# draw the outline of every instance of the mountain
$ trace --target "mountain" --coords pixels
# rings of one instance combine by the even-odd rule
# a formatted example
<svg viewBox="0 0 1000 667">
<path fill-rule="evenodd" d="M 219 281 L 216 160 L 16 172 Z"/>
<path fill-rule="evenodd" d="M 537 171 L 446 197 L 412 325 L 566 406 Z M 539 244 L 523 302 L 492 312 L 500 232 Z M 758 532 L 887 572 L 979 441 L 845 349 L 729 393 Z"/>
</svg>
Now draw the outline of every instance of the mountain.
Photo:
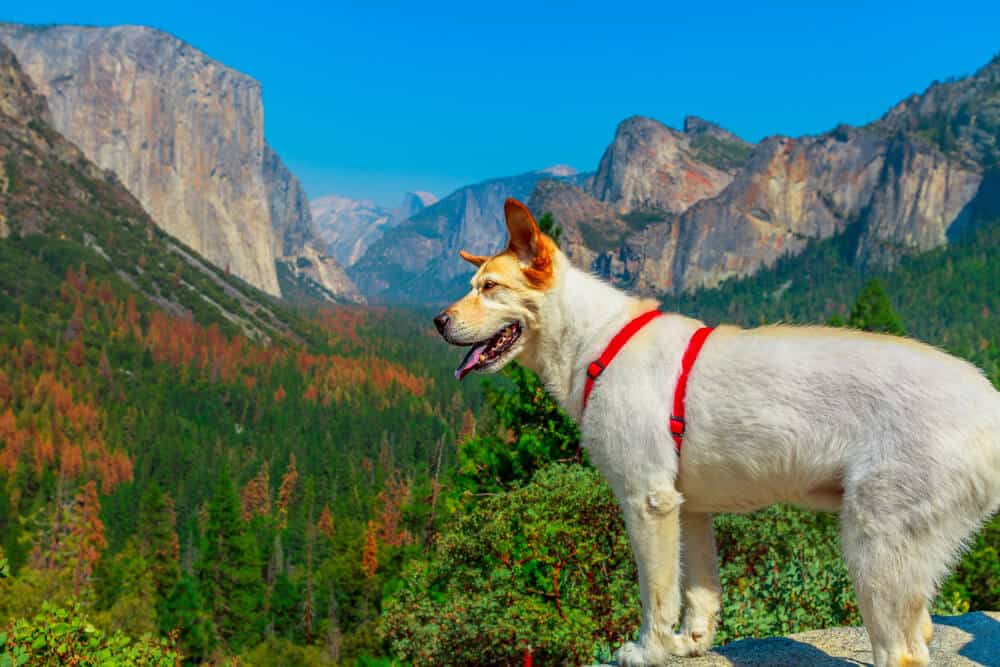
<svg viewBox="0 0 1000 667">
<path fill-rule="evenodd" d="M 406 193 L 400 205 L 391 212 L 394 219 L 401 222 L 406 220 L 429 206 L 434 204 L 439 200 L 436 196 L 428 192 L 420 191 Z"/>
<path fill-rule="evenodd" d="M 693 133 L 679 132 L 653 119 L 636 116 L 625 120 L 618 127 L 613 141 L 602 157 L 590 192 L 596 199 L 610 204 L 620 213 L 642 210 L 681 213 L 697 201 L 715 196 L 732 181 L 732 172 L 716 165 L 707 151 L 700 148 L 707 142 L 722 145 L 728 142 L 734 146 L 734 153 L 749 154 L 749 145 L 732 135 L 725 139 L 719 137 L 724 131 L 701 120 L 688 123 Z"/>
<path fill-rule="evenodd" d="M 820 135 L 795 138 L 774 136 L 752 146 L 705 120 L 687 119 L 683 134 L 648 119 L 629 118 L 620 125 L 590 189 L 540 183 L 529 204 L 536 213 L 551 212 L 559 225 L 568 230 L 569 252 L 586 266 L 618 284 L 644 294 L 676 293 L 716 285 L 727 278 L 750 275 L 785 255 L 800 253 L 810 240 L 829 238 L 857 222 L 856 266 L 891 266 L 903 256 L 936 248 L 970 224 L 973 212 L 997 196 L 998 133 L 1000 125 L 1000 57 L 969 77 L 935 85 L 897 105 L 879 120 L 859 128 L 842 125 Z"/>
<path fill-rule="evenodd" d="M 276 261 L 291 265 L 294 275 L 318 282 L 328 293 L 357 299 L 356 291 L 333 259 L 319 252 L 305 198 L 298 183 L 264 139 L 261 88 L 257 81 L 220 63 L 171 35 L 146 27 L 124 26 L 105 28 L 0 24 L 0 40 L 10 47 L 41 94 L 48 99 L 54 128 L 72 141 L 98 166 L 113 171 L 162 228 L 219 266 L 272 295 L 280 295 Z"/>
<path fill-rule="evenodd" d="M 430 193 L 417 191 L 405 194 L 399 206 L 390 211 L 369 200 L 358 200 L 336 195 L 329 195 L 313 200 L 310 205 L 319 235 L 326 246 L 342 266 L 351 267 L 356 263 L 372 243 L 382 237 L 383 228 L 398 224 L 437 202 L 437 198 Z"/>
<path fill-rule="evenodd" d="M 79 148 L 53 129 L 46 101 L 19 67 L 15 55 L 0 43 L 0 239 L 4 269 L 0 283 L 0 311 L 16 314 L 22 301 L 36 307 L 51 292 L 58 292 L 58 284 L 65 272 L 86 264 L 91 276 L 106 279 L 119 291 L 128 291 L 142 303 L 152 304 L 175 317 L 189 317 L 207 325 L 213 323 L 260 341 L 298 336 L 289 316 L 269 297 L 206 261 L 197 252 L 158 229 L 136 198 L 122 185 L 115 174 L 92 163 Z"/>
<path fill-rule="evenodd" d="M 377 300 L 399 300 L 418 303 L 444 301 L 459 290 L 469 274 L 467 266 L 458 258 L 458 249 L 464 249 L 476 253 L 494 252 L 504 240 L 503 203 L 508 196 L 527 200 L 538 181 L 545 179 L 556 179 L 573 183 L 585 183 L 589 177 L 564 164 L 511 177 L 493 179 L 463 187 L 397 225 L 383 230 L 382 234 L 349 269 L 349 275 L 367 297 Z"/>
</svg>

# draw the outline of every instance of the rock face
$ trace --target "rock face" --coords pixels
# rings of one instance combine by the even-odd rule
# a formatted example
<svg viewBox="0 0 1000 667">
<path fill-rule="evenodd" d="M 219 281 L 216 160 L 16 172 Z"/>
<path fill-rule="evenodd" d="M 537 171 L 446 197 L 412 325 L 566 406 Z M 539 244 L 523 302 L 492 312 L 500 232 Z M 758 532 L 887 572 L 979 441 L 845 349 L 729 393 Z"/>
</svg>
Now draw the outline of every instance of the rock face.
<svg viewBox="0 0 1000 667">
<path fill-rule="evenodd" d="M 442 302 L 461 289 L 469 274 L 468 267 L 458 256 L 458 250 L 464 249 L 474 253 L 492 253 L 505 241 L 506 235 L 503 219 L 503 202 L 509 197 L 527 200 L 539 180 L 546 178 L 582 182 L 586 177 L 563 165 L 506 178 L 495 179 L 462 188 L 416 214 L 397 226 L 384 228 L 382 235 L 351 268 L 349 274 L 365 295 L 376 300 L 388 299 L 415 302 Z"/>
<path fill-rule="evenodd" d="M 264 141 L 261 86 L 251 78 L 225 66 L 168 34 L 145 27 L 88 28 L 73 26 L 35 27 L 1 24 L 0 40 L 11 48 L 38 89 L 48 100 L 55 128 L 78 145 L 91 160 L 114 173 L 139 200 L 159 226 L 217 264 L 270 294 L 280 295 L 275 262 L 296 252 L 285 240 L 307 238 L 309 227 L 296 211 L 294 187 L 282 175 L 283 166 Z M 286 189 L 272 194 L 273 186 Z M 293 253 L 277 254 L 279 248 Z"/>
<path fill-rule="evenodd" d="M 263 341 L 292 334 L 287 324 L 272 309 L 269 298 L 222 272 L 160 230 L 142 206 L 111 171 L 99 168 L 74 144 L 52 128 L 45 98 L 36 92 L 28 76 L 22 72 L 13 53 L 0 42 L 0 239 L 15 232 L 20 236 L 46 235 L 83 254 L 88 252 L 92 262 L 108 261 L 119 278 L 167 313 L 183 317 L 201 317 L 207 308 L 215 315 L 238 327 L 248 337 Z M 163 267 L 168 263 L 173 265 L 169 275 L 148 271 L 151 265 Z M 10 249 L 14 258 L 26 250 L 15 242 Z"/>
<path fill-rule="evenodd" d="M 313 291 L 334 298 L 362 303 L 363 299 L 336 259 L 328 253 L 316 229 L 307 196 L 300 183 L 270 146 L 264 143 L 263 171 L 273 232 L 274 252 L 276 259 L 284 264 L 290 275 L 315 287 Z"/>
<path fill-rule="evenodd" d="M 837 628 L 803 633 L 781 638 L 737 641 L 712 651 L 699 658 L 674 658 L 667 665 L 679 667 L 799 667 L 807 665 L 811 667 L 838 667 L 871 665 L 873 658 L 867 634 L 863 628 Z M 979 666 L 986 667 L 1000 667 L 1000 612 L 976 612 L 959 616 L 934 618 L 934 636 L 930 645 L 931 665 L 938 667 Z"/>
<path fill-rule="evenodd" d="M 602 157 L 590 192 L 595 198 L 610 204 L 620 213 L 641 210 L 680 213 L 696 202 L 716 195 L 729 184 L 732 178 L 731 174 L 699 159 L 691 141 L 691 136 L 674 130 L 652 119 L 636 116 L 625 120 L 618 127 L 613 141 Z"/>
<path fill-rule="evenodd" d="M 384 229 L 401 223 L 438 201 L 434 195 L 426 192 L 411 192 L 405 194 L 399 206 L 390 211 L 369 200 L 358 200 L 335 195 L 328 195 L 312 201 L 310 205 L 321 239 L 343 267 L 352 267 L 374 242 L 382 237 Z"/>
<path fill-rule="evenodd" d="M 841 126 L 821 135 L 800 138 L 770 137 L 746 153 L 749 145 L 709 122 L 689 117 L 683 134 L 646 119 L 634 118 L 623 122 L 611 147 L 606 152 L 590 193 L 538 188 L 530 204 L 535 213 L 552 212 L 560 226 L 585 233 L 568 232 L 569 251 L 579 263 L 618 284 L 644 294 L 660 294 L 713 286 L 727 278 L 749 275 L 787 253 L 798 253 L 809 240 L 826 238 L 856 225 L 859 231 L 856 252 L 858 266 L 890 265 L 905 254 L 925 251 L 942 244 L 980 219 L 983 210 L 995 211 L 1000 178 L 991 177 L 1000 162 L 1000 59 L 996 59 L 970 78 L 934 86 L 894 107 L 882 119 L 862 128 Z M 695 189 L 681 195 L 674 187 L 691 173 L 692 160 L 704 162 L 732 180 L 715 194 Z M 597 203 L 610 205 L 598 212 Z"/>
</svg>

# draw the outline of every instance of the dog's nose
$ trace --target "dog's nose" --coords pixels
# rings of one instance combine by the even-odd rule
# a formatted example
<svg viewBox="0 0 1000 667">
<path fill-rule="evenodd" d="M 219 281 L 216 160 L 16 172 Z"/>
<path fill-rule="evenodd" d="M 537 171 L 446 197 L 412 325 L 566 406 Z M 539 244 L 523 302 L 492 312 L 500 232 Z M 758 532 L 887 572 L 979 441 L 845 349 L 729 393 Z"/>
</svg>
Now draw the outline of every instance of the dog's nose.
<svg viewBox="0 0 1000 667">
<path fill-rule="evenodd" d="M 443 336 L 446 328 L 450 321 L 450 315 L 445 311 L 443 311 L 434 318 L 434 322 L 437 329 Z"/>
</svg>

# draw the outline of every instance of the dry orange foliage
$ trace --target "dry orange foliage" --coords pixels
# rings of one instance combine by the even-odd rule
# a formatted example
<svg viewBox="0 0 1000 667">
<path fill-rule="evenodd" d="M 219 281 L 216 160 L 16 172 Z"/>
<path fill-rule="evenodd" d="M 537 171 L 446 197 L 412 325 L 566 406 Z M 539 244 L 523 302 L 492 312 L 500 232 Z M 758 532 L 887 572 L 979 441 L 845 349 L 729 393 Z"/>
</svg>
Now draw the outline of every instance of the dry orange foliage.
<svg viewBox="0 0 1000 667">
<path fill-rule="evenodd" d="M 257 515 L 268 516 L 271 512 L 271 496 L 270 491 L 269 468 L 267 461 L 265 461 L 257 475 L 246 484 L 241 494 L 242 518 L 248 520 Z"/>
</svg>

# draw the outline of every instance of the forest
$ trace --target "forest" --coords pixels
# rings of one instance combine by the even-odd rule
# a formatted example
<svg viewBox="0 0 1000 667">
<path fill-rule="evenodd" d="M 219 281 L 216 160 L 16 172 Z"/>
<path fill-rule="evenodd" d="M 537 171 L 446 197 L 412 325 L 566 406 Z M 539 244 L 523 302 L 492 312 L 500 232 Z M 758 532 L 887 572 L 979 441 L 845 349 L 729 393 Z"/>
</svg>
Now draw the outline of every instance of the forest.
<svg viewBox="0 0 1000 667">
<path fill-rule="evenodd" d="M 432 330 L 429 311 L 348 306 L 295 310 L 272 305 L 283 323 L 266 336 L 252 336 L 210 309 L 173 313 L 119 276 L 98 254 L 69 241 L 34 234 L 0 243 L 0 548 L 0 664 L 239 665 L 519 664 L 529 651 L 540 665 L 603 661 L 638 628 L 638 594 L 633 562 L 615 500 L 580 448 L 576 429 L 530 372 L 513 364 L 502 376 L 458 384 L 452 377 L 453 353 Z M 833 238 L 746 280 L 664 301 L 664 305 L 715 323 L 816 322 L 917 336 L 976 362 L 998 383 L 1000 331 L 1000 223 L 992 223 L 946 248 L 902 261 L 893 270 L 862 276 L 850 265 L 850 238 Z M 718 642 L 860 622 L 837 542 L 836 516 L 777 507 L 754 514 L 716 517 L 725 598 Z M 1000 607 L 1000 519 L 986 525 L 935 603 L 939 614 Z M 167 291 L 185 267 L 158 276 Z"/>
</svg>

